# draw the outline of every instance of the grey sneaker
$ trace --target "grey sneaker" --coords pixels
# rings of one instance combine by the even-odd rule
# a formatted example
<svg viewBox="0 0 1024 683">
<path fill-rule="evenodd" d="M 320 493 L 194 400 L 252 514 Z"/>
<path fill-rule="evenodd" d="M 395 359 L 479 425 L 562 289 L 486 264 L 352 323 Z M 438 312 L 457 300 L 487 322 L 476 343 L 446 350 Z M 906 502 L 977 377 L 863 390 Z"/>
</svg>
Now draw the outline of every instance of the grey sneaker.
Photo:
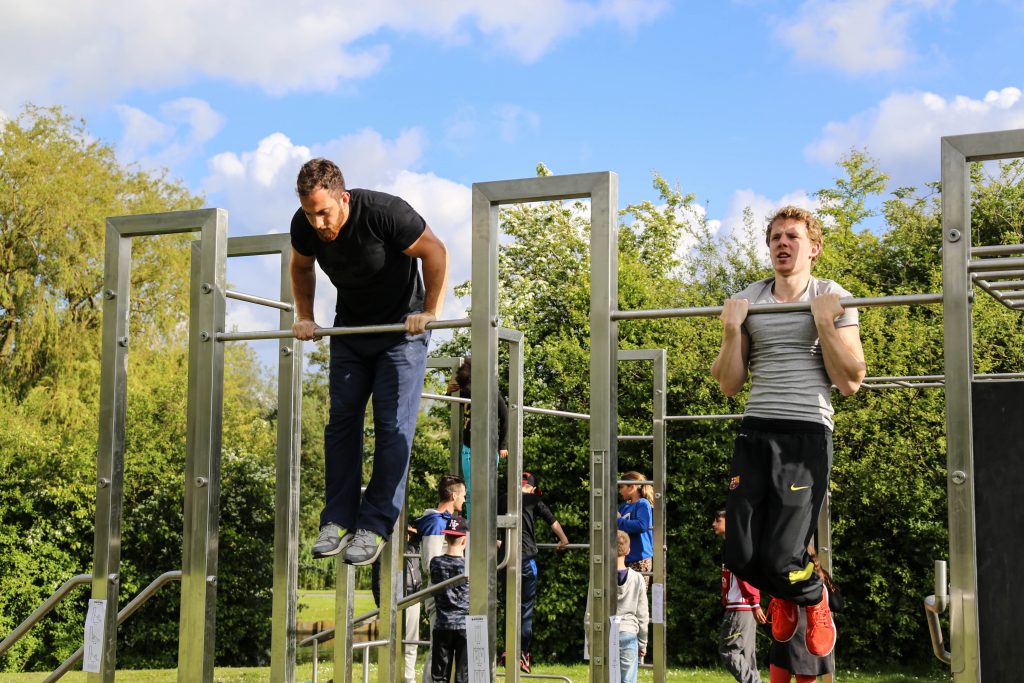
<svg viewBox="0 0 1024 683">
<path fill-rule="evenodd" d="M 320 533 L 316 541 L 312 547 L 312 554 L 314 558 L 324 558 L 336 555 L 343 551 L 353 537 L 352 533 L 336 524 L 332 523 L 328 523 L 321 528 Z"/>
<path fill-rule="evenodd" d="M 363 566 L 372 564 L 379 556 L 385 542 L 382 537 L 368 530 L 358 529 L 354 534 L 351 542 L 347 544 L 343 557 L 345 563 L 356 566 Z"/>
</svg>

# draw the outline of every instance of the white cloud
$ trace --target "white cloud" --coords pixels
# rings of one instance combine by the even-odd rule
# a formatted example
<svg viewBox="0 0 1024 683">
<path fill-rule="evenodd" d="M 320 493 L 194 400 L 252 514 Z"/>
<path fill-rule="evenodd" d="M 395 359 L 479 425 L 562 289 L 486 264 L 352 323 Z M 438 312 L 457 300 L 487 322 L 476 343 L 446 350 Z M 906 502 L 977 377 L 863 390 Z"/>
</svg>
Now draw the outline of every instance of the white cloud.
<svg viewBox="0 0 1024 683">
<path fill-rule="evenodd" d="M 372 75 L 390 58 L 389 40 L 412 34 L 447 44 L 467 43 L 476 38 L 527 62 L 538 60 L 558 41 L 598 22 L 612 22 L 629 30 L 665 11 L 667 0 L 531 0 L 496 2 L 489 0 L 453 0 L 437 3 L 380 0 L 370 3 L 336 3 L 302 0 L 286 3 L 268 0 L 209 3 L 202 0 L 180 0 L 170 3 L 153 0 L 54 0 L 45 3 L 11 2 L 0 4 L 0 71 L 5 74 L 0 106 L 21 107 L 24 101 L 70 103 L 104 101 L 137 87 L 155 88 L 182 85 L 200 75 L 258 87 L 274 95 L 292 91 L 333 92 L 340 84 Z"/>
<path fill-rule="evenodd" d="M 260 140 L 255 149 L 238 153 L 228 152 L 217 155 L 208 161 L 209 174 L 203 184 L 213 204 L 228 208 L 231 235 L 285 232 L 298 205 L 294 190 L 295 176 L 302 163 L 315 156 L 331 158 L 343 169 L 348 186 L 384 191 L 403 197 L 420 213 L 448 248 L 451 266 L 448 294 L 444 313 L 445 317 L 463 317 L 467 303 L 454 300 L 450 287 L 469 278 L 471 250 L 471 188 L 430 173 L 421 173 L 411 170 L 419 163 L 425 144 L 420 130 L 406 130 L 393 139 L 386 139 L 374 130 L 367 130 L 308 146 L 296 144 L 282 133 L 275 133 Z M 334 288 L 317 268 L 317 295 L 314 305 L 315 318 L 322 326 L 333 322 Z M 238 270 L 241 289 L 252 292 L 259 279 L 271 275 L 271 270 Z M 276 297 L 276 292 L 262 295 Z"/>
<path fill-rule="evenodd" d="M 945 3 L 945 0 L 806 0 L 796 16 L 786 20 L 777 27 L 777 34 L 801 61 L 833 67 L 850 74 L 867 74 L 896 70 L 913 60 L 915 55 L 908 34 L 911 21 L 916 15 Z"/>
<path fill-rule="evenodd" d="M 214 137 L 223 127 L 225 119 L 204 100 L 188 97 L 184 97 L 162 104 L 159 109 L 159 118 L 134 107 L 116 104 L 114 108 L 122 123 L 124 131 L 118 150 L 121 157 L 127 161 L 135 161 L 148 168 L 163 167 L 172 167 L 202 150 L 204 144 Z"/>
<path fill-rule="evenodd" d="M 804 150 L 808 159 L 831 165 L 853 148 L 867 148 L 867 152 L 879 160 L 880 169 L 889 174 L 896 185 L 914 185 L 940 178 L 940 140 L 942 136 L 997 130 L 1024 128 L 1024 101 L 1021 90 L 1015 87 L 1007 87 L 1000 90 L 991 90 L 980 100 L 961 95 L 947 99 L 931 92 L 911 92 L 893 93 L 872 109 L 857 114 L 843 122 L 832 122 L 825 126 L 821 136 Z"/>
</svg>

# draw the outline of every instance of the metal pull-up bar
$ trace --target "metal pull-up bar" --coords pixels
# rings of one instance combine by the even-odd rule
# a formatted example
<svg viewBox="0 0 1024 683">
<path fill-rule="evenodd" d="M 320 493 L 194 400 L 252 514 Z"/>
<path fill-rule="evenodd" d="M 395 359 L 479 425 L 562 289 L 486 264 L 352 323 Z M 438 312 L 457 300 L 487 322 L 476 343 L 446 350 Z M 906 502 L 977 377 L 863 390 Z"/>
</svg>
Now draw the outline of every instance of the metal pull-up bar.
<svg viewBox="0 0 1024 683">
<path fill-rule="evenodd" d="M 920 294 L 841 299 L 838 303 L 845 308 L 857 308 L 889 306 L 939 304 L 943 302 L 943 295 L 939 293 Z M 619 311 L 612 312 L 611 316 L 612 320 L 624 320 L 687 317 L 713 317 L 721 314 L 724 306 L 708 306 L 677 309 L 658 309 Z M 800 312 L 812 310 L 810 302 L 789 302 L 785 303 L 751 304 L 748 309 L 748 315 L 770 313 Z"/>
<path fill-rule="evenodd" d="M 314 332 L 315 336 L 322 337 L 363 334 L 405 332 L 405 324 L 397 323 L 384 325 L 320 328 L 316 328 Z M 221 332 L 214 335 L 215 339 L 222 342 L 235 341 L 286 339 L 295 337 L 291 329 L 276 330 L 241 332 Z M 460 329 L 470 327 L 470 318 L 461 318 L 448 320 L 437 320 L 426 324 L 426 329 Z"/>
</svg>

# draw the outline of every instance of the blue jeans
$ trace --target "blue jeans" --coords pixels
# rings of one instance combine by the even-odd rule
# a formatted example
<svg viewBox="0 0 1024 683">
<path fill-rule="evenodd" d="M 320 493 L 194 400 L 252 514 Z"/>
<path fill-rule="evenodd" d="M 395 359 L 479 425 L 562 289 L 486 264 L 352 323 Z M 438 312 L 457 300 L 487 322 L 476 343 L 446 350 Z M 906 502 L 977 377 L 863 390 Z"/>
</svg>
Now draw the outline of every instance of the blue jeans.
<svg viewBox="0 0 1024 683">
<path fill-rule="evenodd" d="M 471 485 L 471 450 L 469 445 L 463 444 L 461 448 L 461 466 L 462 476 L 465 480 L 466 492 L 466 498 L 464 506 L 467 521 L 470 517 Z M 500 456 L 498 452 L 495 455 L 495 464 L 498 465 Z"/>
<path fill-rule="evenodd" d="M 619 658 L 621 677 L 622 683 L 636 683 L 638 670 L 638 645 L 637 634 L 628 632 L 619 632 Z"/>
<path fill-rule="evenodd" d="M 532 643 L 534 606 L 538 582 L 538 568 L 535 559 L 523 560 L 521 576 L 521 648 L 523 652 L 530 652 L 530 647 Z"/>
<path fill-rule="evenodd" d="M 331 337 L 329 375 L 330 415 L 325 431 L 325 506 L 321 515 L 321 526 L 332 522 L 346 529 L 365 529 L 389 539 L 404 502 L 409 463 L 426 368 L 426 355 L 430 333 L 420 335 L 386 334 L 339 336 Z M 375 445 L 372 472 L 365 492 L 361 497 L 364 422 L 366 407 L 372 395 Z"/>
</svg>

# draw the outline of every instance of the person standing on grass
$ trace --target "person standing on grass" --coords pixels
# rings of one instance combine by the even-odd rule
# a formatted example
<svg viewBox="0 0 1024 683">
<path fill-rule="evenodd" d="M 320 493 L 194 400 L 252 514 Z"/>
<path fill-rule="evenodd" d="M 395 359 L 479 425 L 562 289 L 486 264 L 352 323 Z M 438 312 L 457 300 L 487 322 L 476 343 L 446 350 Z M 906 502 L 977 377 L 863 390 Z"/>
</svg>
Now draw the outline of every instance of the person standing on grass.
<svg viewBox="0 0 1024 683">
<path fill-rule="evenodd" d="M 767 623 L 767 618 L 760 606 L 760 591 L 735 575 L 722 564 L 721 573 L 722 603 L 725 609 L 719 637 L 719 653 L 723 664 L 739 683 L 762 683 L 756 661 L 756 625 Z M 714 533 L 721 537 L 726 537 L 726 509 L 717 510 L 712 526 Z"/>
<path fill-rule="evenodd" d="M 620 506 L 617 513 L 617 528 L 628 533 L 630 540 L 630 551 L 626 559 L 627 566 L 642 574 L 648 589 L 650 585 L 650 573 L 653 568 L 653 488 L 650 484 L 634 483 L 619 484 L 619 492 L 624 501 Z M 643 482 L 647 479 L 643 474 L 631 470 L 622 476 L 623 481 Z"/>
<path fill-rule="evenodd" d="M 454 671 L 456 683 L 468 683 L 468 657 L 466 633 L 466 619 L 469 609 L 469 590 L 468 579 L 447 587 L 436 595 L 436 621 L 432 629 L 431 679 L 433 683 L 449 683 Z M 445 553 L 432 559 L 430 563 L 430 575 L 432 584 L 437 584 L 448 579 L 466 575 L 465 555 L 467 522 L 463 517 L 452 517 L 448 521 L 444 534 L 447 544 Z"/>
</svg>

